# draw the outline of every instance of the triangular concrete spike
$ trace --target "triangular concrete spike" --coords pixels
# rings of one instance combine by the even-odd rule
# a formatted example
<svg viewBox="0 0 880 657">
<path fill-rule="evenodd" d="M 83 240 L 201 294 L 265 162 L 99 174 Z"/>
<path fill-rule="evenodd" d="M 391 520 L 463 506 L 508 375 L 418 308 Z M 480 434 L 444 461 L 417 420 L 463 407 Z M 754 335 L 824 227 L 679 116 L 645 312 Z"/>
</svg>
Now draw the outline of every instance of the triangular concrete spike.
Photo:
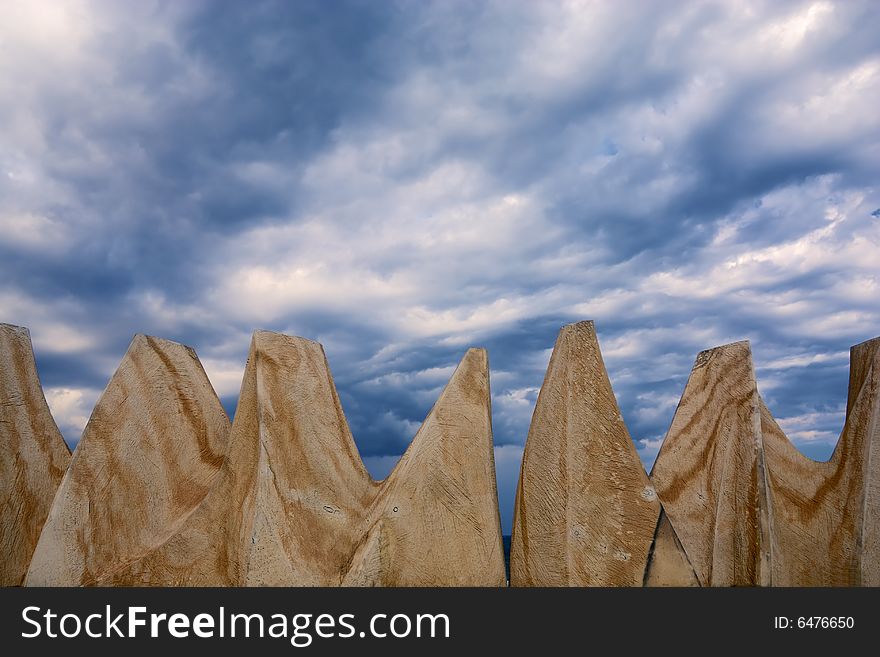
<svg viewBox="0 0 880 657">
<path fill-rule="evenodd" d="M 592 321 L 564 326 L 557 339 L 535 409 L 526 444 L 517 494 L 511 548 L 511 586 L 641 586 L 661 507 L 622 418 L 601 355 Z"/>
<path fill-rule="evenodd" d="M 467 408 L 468 395 L 475 392 L 464 383 L 448 386 L 431 417 L 441 408 L 439 430 L 425 425 L 390 478 L 381 484 L 371 481 L 352 440 L 321 345 L 305 339 L 261 331 L 254 334 L 222 474 L 211 493 L 177 533 L 109 583 L 212 585 L 366 585 L 455 583 L 480 584 L 487 578 L 482 546 L 474 547 L 473 535 L 496 537 L 502 578 L 503 564 L 494 475 L 481 488 L 466 481 L 474 468 L 486 468 L 486 460 L 468 462 L 446 478 L 455 482 L 464 477 L 462 507 L 468 494 L 476 506 L 487 502 L 483 490 L 491 487 L 494 525 L 474 527 L 469 524 L 477 514 L 448 512 L 436 485 L 418 493 L 420 498 L 411 502 L 412 486 L 443 479 L 434 469 L 441 467 L 443 452 L 452 455 L 464 445 L 474 452 L 486 446 L 491 456 L 491 433 L 480 436 L 473 426 L 481 420 Z M 451 387 L 468 429 L 454 428 L 455 415 L 444 400 Z M 398 504 L 385 504 L 390 490 L 401 493 Z M 381 520 L 386 515 L 401 515 L 401 521 Z M 431 437 L 438 431 L 447 435 L 448 441 Z M 453 534 L 444 533 L 457 523 L 463 524 Z M 487 408 L 481 425 L 489 428 Z M 480 400 L 488 403 L 488 387 Z"/>
<path fill-rule="evenodd" d="M 781 586 L 827 586 L 880 585 L 880 470 L 876 467 L 880 443 L 880 338 L 854 346 L 851 351 L 850 380 L 846 421 L 832 458 L 826 462 L 813 461 L 799 452 L 785 435 L 762 400 L 761 419 L 772 514 L 771 519 L 773 554 L 773 584 Z"/>
<path fill-rule="evenodd" d="M 770 585 L 769 517 L 761 432 L 760 409 L 749 342 L 743 341 L 704 351 L 698 355 L 670 428 L 652 469 L 651 477 L 663 506 L 703 586 Z"/>
<path fill-rule="evenodd" d="M 848 414 L 844 434 L 854 442 L 853 453 L 862 456 L 853 458 L 861 465 L 863 476 L 863 490 L 860 550 L 860 585 L 880 587 L 880 337 L 853 347 L 851 354 L 852 361 L 861 371 L 868 370 L 863 378 L 857 398 Z"/>
<path fill-rule="evenodd" d="M 171 535 L 202 500 L 217 478 L 225 451 L 229 421 L 195 353 L 187 346 L 138 334 L 97 403 L 57 493 L 31 562 L 26 585 L 92 585 L 135 560 Z"/>
<path fill-rule="evenodd" d="M 228 452 L 219 478 L 203 502 L 176 533 L 107 583 L 120 584 L 218 586 L 268 585 L 336 585 L 358 538 L 356 525 L 373 496 L 373 485 L 360 460 L 345 422 L 321 346 L 309 340 L 257 330 L 253 335 L 231 433 Z"/>
<path fill-rule="evenodd" d="M 648 587 L 695 587 L 700 585 L 695 572 L 676 533 L 665 512 L 661 510 L 644 578 L 644 585 Z"/>
<path fill-rule="evenodd" d="M 375 486 L 363 465 L 343 413 L 324 352 L 319 344 L 305 339 L 267 332 L 259 332 L 254 335 L 258 418 L 239 424 L 237 415 L 233 431 L 234 439 L 250 441 L 252 436 L 260 435 L 260 460 L 253 525 L 247 544 L 247 570 L 243 583 L 249 585 L 337 585 L 358 538 L 359 521 L 375 494 Z"/>
<path fill-rule="evenodd" d="M 506 578 L 497 494 L 491 422 L 488 358 L 485 349 L 470 349 L 465 355 L 399 463 L 384 482 L 367 519 L 368 527 L 381 521 L 389 554 L 389 570 L 381 575 L 385 584 L 397 586 L 430 586 L 434 585 L 505 586 Z"/>
<path fill-rule="evenodd" d="M 861 467 L 863 474 L 863 490 L 860 551 L 860 582 L 862 586 L 880 586 L 880 337 L 853 347 L 851 354 L 851 362 L 860 372 L 867 372 L 861 378 L 860 391 L 847 416 L 844 437 L 856 443 L 852 446 L 853 458 Z M 844 453 L 839 457 L 835 453 L 835 458 L 846 458 Z M 855 464 L 849 463 L 848 467 L 855 468 Z"/>
<path fill-rule="evenodd" d="M 70 461 L 70 452 L 59 431 L 46 402 L 37 372 L 29 331 L 23 327 L 0 324 L 0 555 L 0 586 L 18 586 L 22 584 L 56 492 Z"/>
<path fill-rule="evenodd" d="M 848 417 L 873 368 L 880 367 L 877 363 L 880 358 L 880 336 L 852 346 L 850 350 L 850 372 L 847 403 L 847 415 Z"/>
</svg>

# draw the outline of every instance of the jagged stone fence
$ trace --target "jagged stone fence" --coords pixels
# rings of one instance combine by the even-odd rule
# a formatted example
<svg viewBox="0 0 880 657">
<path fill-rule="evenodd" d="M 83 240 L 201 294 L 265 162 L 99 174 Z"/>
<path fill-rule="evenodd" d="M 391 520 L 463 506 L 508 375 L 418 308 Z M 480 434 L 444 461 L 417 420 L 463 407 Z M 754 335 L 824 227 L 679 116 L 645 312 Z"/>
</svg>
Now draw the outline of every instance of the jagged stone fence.
<svg viewBox="0 0 880 657">
<path fill-rule="evenodd" d="M 306 339 L 262 331 L 254 332 L 234 421 L 230 423 L 193 349 L 165 340 L 137 335 L 97 404 L 72 457 L 42 395 L 28 330 L 0 323 L 0 581 L 1 585 L 390 586 L 503 586 L 507 583 L 495 483 L 487 352 L 469 349 L 390 477 L 378 483 L 366 472 L 346 421 L 322 347 Z M 510 561 L 510 583 L 515 586 L 837 586 L 880 585 L 880 338 L 852 347 L 846 423 L 831 460 L 817 463 L 802 455 L 781 431 L 757 391 L 749 343 L 739 342 L 700 353 L 650 476 L 644 471 L 613 394 L 592 322 L 564 326 L 554 349 L 529 430 L 516 499 Z"/>
</svg>

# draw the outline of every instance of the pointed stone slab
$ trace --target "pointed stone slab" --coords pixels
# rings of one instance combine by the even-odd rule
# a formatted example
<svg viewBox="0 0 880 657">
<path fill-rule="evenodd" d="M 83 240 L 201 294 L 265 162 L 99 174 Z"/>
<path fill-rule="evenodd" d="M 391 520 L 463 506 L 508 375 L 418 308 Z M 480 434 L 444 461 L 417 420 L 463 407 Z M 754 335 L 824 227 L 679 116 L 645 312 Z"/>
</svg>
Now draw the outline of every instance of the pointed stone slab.
<svg viewBox="0 0 880 657">
<path fill-rule="evenodd" d="M 229 452 L 216 486 L 178 532 L 151 553 L 105 583 L 211 585 L 357 585 L 504 584 L 504 567 L 497 507 L 488 407 L 488 374 L 475 380 L 470 352 L 407 453 L 386 483 L 374 482 L 365 469 L 353 441 L 321 345 L 304 339 L 259 330 L 254 335 L 231 434 Z"/>
<path fill-rule="evenodd" d="M 851 457 L 857 465 L 849 464 L 850 468 L 863 467 L 863 488 L 860 551 L 860 582 L 862 586 L 880 587 L 880 338 L 875 338 L 851 348 L 851 361 L 855 366 L 850 378 L 851 390 L 855 387 L 859 390 L 854 401 L 850 400 L 846 426 L 843 434 L 848 438 L 847 445 L 841 452 L 840 460 L 845 461 Z M 848 458 L 848 453 L 859 454 Z"/>
<path fill-rule="evenodd" d="M 35 551 L 25 584 L 41 586 L 89 585 L 102 582 L 167 539 L 199 505 L 218 476 L 225 451 L 229 421 L 194 352 L 186 346 L 142 335 L 135 336 L 124 358 L 97 403 L 60 486 Z"/>
<path fill-rule="evenodd" d="M 851 348 L 850 381 L 846 421 L 834 453 L 828 462 L 815 462 L 800 453 L 790 442 L 761 400 L 761 418 L 772 512 L 773 586 L 878 586 L 880 581 L 880 473 L 877 466 L 880 444 L 880 340 L 876 338 Z"/>
<path fill-rule="evenodd" d="M 358 524 L 374 493 L 370 478 L 359 459 L 340 407 L 323 351 L 318 343 L 259 330 L 253 336 L 226 456 L 219 479 L 198 509 L 186 521 L 178 531 L 144 557 L 103 582 L 109 584 L 219 586 L 270 585 L 336 585 L 350 558 L 349 548 L 358 540 Z"/>
<path fill-rule="evenodd" d="M 661 507 L 623 421 L 600 352 L 592 321 L 564 326 L 556 342 L 535 409 L 526 444 L 516 500 L 511 547 L 511 586 L 641 586 Z"/>
<path fill-rule="evenodd" d="M 260 331 L 254 339 L 257 420 L 242 427 L 235 439 L 250 442 L 251 436 L 260 435 L 261 461 L 258 474 L 253 523 L 246 545 L 247 559 L 243 583 L 250 586 L 280 585 L 319 586 L 337 585 L 351 557 L 352 546 L 361 538 L 358 525 L 377 490 L 361 460 L 343 412 L 325 354 L 320 344 L 301 338 Z"/>
<path fill-rule="evenodd" d="M 404 455 L 389 477 L 384 481 L 366 519 L 365 543 L 355 557 L 343 583 L 394 586 L 505 586 L 506 578 L 497 495 L 491 424 L 488 359 L 484 349 L 469 349 Z"/>
<path fill-rule="evenodd" d="M 653 467 L 651 477 L 665 511 L 702 586 L 766 585 L 770 583 L 769 517 L 760 422 L 760 408 L 749 343 L 739 342 L 701 352 L 698 356 L 669 430 Z"/>
<path fill-rule="evenodd" d="M 0 555 L 0 586 L 18 586 L 22 584 L 57 489 L 70 461 L 70 452 L 59 431 L 47 405 L 38 376 L 29 333 L 26 328 L 0 323 Z"/>
</svg>

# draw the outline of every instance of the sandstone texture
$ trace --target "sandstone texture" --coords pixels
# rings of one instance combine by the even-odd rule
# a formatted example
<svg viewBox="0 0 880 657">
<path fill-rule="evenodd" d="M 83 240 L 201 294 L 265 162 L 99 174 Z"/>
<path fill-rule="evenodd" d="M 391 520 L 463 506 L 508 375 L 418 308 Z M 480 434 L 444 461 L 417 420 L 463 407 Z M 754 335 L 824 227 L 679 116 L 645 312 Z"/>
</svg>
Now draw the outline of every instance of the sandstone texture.
<svg viewBox="0 0 880 657">
<path fill-rule="evenodd" d="M 104 583 L 172 536 L 200 504 L 220 474 L 230 423 L 194 352 L 187 346 L 138 334 L 133 340 L 119 367 L 98 400 L 55 497 L 27 574 L 26 586 L 72 586 Z"/>
<path fill-rule="evenodd" d="M 230 423 L 193 349 L 157 338 L 137 335 L 98 401 L 72 457 L 52 417 L 42 391 L 27 328 L 0 325 L 0 586 L 503 586 L 507 584 L 495 477 L 488 358 L 484 349 L 468 349 L 391 475 L 379 482 L 368 474 L 348 426 L 323 348 L 310 340 L 267 331 L 253 333 L 234 420 Z M 750 343 L 744 340 L 699 353 L 650 475 L 646 473 L 617 404 L 592 321 L 563 326 L 557 338 L 529 428 L 516 495 L 510 561 L 511 586 L 880 586 L 880 337 L 852 347 L 845 421 L 836 449 L 828 462 L 813 461 L 794 448 L 758 391 Z"/>
<path fill-rule="evenodd" d="M 485 350 L 469 350 L 394 472 L 383 482 L 374 482 L 364 467 L 343 414 L 322 346 L 306 339 L 262 331 L 254 333 L 225 459 L 207 491 L 199 488 L 200 502 L 147 548 L 119 567 L 104 570 L 94 582 L 107 585 L 285 586 L 369 585 L 373 586 L 504 585 L 505 577 L 495 482 L 490 416 L 488 366 Z"/>
<path fill-rule="evenodd" d="M 0 554 L 0 586 L 16 586 L 22 584 L 57 489 L 70 461 L 70 452 L 58 429 L 46 403 L 37 373 L 30 337 L 27 328 L 0 324 Z"/>
<path fill-rule="evenodd" d="M 592 321 L 565 326 L 559 334 L 536 405 L 524 453 L 516 499 L 511 547 L 511 585 L 516 586 L 641 586 L 660 513 L 660 504 L 623 421 L 602 359 Z"/>
</svg>

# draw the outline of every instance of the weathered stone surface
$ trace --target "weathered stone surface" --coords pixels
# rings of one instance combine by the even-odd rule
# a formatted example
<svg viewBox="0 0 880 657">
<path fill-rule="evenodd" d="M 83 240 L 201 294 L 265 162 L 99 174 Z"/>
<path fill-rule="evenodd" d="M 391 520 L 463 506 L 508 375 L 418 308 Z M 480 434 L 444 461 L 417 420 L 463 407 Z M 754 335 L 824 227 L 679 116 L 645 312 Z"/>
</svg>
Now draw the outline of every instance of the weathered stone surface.
<svg viewBox="0 0 880 657">
<path fill-rule="evenodd" d="M 534 413 L 525 449 L 517 493 L 511 547 L 511 584 L 515 586 L 641 586 L 660 511 L 659 503 L 622 418 L 600 352 L 592 321 L 564 326 L 556 342 Z"/>
<path fill-rule="evenodd" d="M 863 484 L 861 529 L 860 582 L 862 586 L 880 586 L 880 337 L 854 346 L 851 350 L 850 394 L 848 400 L 848 415 L 844 435 L 851 438 L 852 443 L 841 451 L 840 459 L 845 461 L 847 450 L 860 455 L 854 459 L 861 462 Z"/>
<path fill-rule="evenodd" d="M 334 585 L 354 586 L 505 585 L 492 444 L 488 362 L 485 350 L 469 349 L 400 462 L 384 482 L 370 479 L 349 431 L 322 347 L 308 340 L 262 331 L 254 334 L 232 429 L 193 351 L 175 343 L 137 335 L 97 405 L 72 460 L 43 399 L 27 330 L 0 324 L 0 543 L 5 555 L 0 574 L 9 585 L 145 585 Z M 517 493 L 511 560 L 512 585 L 598 585 L 692 586 L 703 585 L 880 586 L 880 338 L 852 347 L 846 422 L 833 457 L 822 464 L 806 458 L 790 443 L 757 392 L 749 344 L 743 341 L 700 353 L 649 480 L 620 415 L 591 321 L 563 327 L 556 343 L 530 427 Z"/>
<path fill-rule="evenodd" d="M 363 465 L 342 411 L 321 345 L 304 339 L 261 331 L 254 333 L 226 459 L 218 481 L 200 506 L 173 535 L 142 558 L 102 581 L 109 584 L 262 585 L 503 585 L 505 581 L 492 449 L 487 360 L 484 350 L 469 350 L 403 458 L 385 482 L 373 482 Z"/>
<path fill-rule="evenodd" d="M 880 468 L 877 463 L 880 452 L 880 338 L 854 346 L 851 351 L 850 380 L 846 421 L 834 453 L 828 462 L 815 462 L 803 455 L 791 444 L 761 401 L 761 426 L 766 457 L 771 505 L 772 583 L 778 586 L 880 586 Z"/>
<path fill-rule="evenodd" d="M 353 558 L 348 573 L 352 575 L 345 583 L 354 582 L 355 573 L 360 573 L 360 583 L 389 586 L 505 586 L 506 578 L 497 495 L 491 424 L 488 359 L 485 349 L 469 349 L 397 466 L 383 483 L 365 519 L 363 559 Z"/>
<path fill-rule="evenodd" d="M 108 584 L 225 586 L 288 584 L 323 585 L 331 584 L 348 562 L 345 545 L 354 541 L 357 528 L 352 526 L 352 518 L 359 518 L 372 495 L 371 487 L 343 418 L 321 347 L 315 343 L 261 331 L 253 335 L 226 457 L 215 485 L 183 525 L 147 554 L 104 580 Z M 304 529 L 296 533 L 295 523 Z"/>
<path fill-rule="evenodd" d="M 756 388 L 749 342 L 739 342 L 701 352 L 698 356 L 670 428 L 652 469 L 651 477 L 665 511 L 695 571 L 698 580 L 702 586 L 766 585 L 770 583 L 770 550 L 767 490 L 760 426 L 760 402 Z"/>
<path fill-rule="evenodd" d="M 875 462 L 880 439 L 880 396 L 878 392 L 880 339 L 853 346 L 846 423 L 832 458 L 827 462 L 815 462 L 801 454 L 789 441 L 757 393 L 748 343 L 736 343 L 704 352 L 699 356 L 668 435 L 651 474 L 661 500 L 702 585 L 846 586 L 878 584 L 880 561 L 880 474 Z"/>
<path fill-rule="evenodd" d="M 38 378 L 29 334 L 27 328 L 0 324 L 0 555 L 0 586 L 17 586 L 22 584 L 53 499 L 70 460 L 70 453 L 51 415 Z"/>
<path fill-rule="evenodd" d="M 119 367 L 99 399 L 60 486 L 36 548 L 26 581 L 26 585 L 87 585 L 112 580 L 115 574 L 173 535 L 203 499 L 217 477 L 223 458 L 230 424 L 194 352 L 186 346 L 140 335 L 135 337 Z"/>
<path fill-rule="evenodd" d="M 692 587 L 699 586 L 699 582 L 681 543 L 676 534 L 664 511 L 661 510 L 654 541 L 649 557 L 644 579 L 644 585 L 650 587 Z"/>
</svg>

